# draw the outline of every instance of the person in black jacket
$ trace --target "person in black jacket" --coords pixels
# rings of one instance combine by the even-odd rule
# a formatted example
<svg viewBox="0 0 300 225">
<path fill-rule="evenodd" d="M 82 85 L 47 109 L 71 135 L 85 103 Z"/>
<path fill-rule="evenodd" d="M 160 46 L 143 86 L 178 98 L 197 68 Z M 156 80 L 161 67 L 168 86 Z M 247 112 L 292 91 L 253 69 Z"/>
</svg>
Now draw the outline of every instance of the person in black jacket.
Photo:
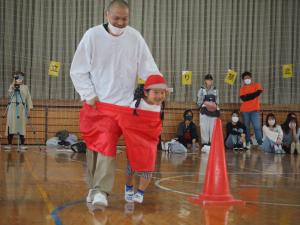
<svg viewBox="0 0 300 225">
<path fill-rule="evenodd" d="M 193 146 L 193 147 L 197 147 L 198 145 L 198 137 L 197 128 L 195 124 L 193 122 L 193 114 L 192 110 L 188 109 L 187 111 L 186 109 L 183 115 L 184 121 L 180 122 L 178 126 L 177 133 L 177 137 L 179 142 L 183 144 L 185 147 L 189 148 Z"/>
<path fill-rule="evenodd" d="M 227 149 L 241 150 L 245 148 L 246 148 L 246 138 L 245 140 L 246 134 L 246 128 L 244 124 L 239 121 L 239 112 L 236 110 L 234 110 L 231 115 L 231 122 L 228 122 L 226 126 L 226 130 L 227 132 L 225 140 L 225 145 Z"/>
</svg>

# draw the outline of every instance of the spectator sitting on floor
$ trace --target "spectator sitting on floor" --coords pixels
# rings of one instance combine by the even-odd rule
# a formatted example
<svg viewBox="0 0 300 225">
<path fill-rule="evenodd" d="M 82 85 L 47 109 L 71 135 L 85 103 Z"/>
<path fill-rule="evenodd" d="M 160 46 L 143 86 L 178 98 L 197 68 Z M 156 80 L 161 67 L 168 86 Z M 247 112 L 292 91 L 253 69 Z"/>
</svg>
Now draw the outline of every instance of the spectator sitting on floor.
<svg viewBox="0 0 300 225">
<path fill-rule="evenodd" d="M 193 120 L 193 114 L 192 110 L 188 109 L 189 110 L 185 110 L 183 116 L 184 120 L 183 121 L 179 123 L 177 130 L 177 135 L 178 141 L 186 147 L 188 148 L 195 147 L 197 148 L 198 146 L 198 139 L 197 128 L 195 124 L 192 120 Z"/>
<path fill-rule="evenodd" d="M 283 131 L 283 135 L 282 146 L 285 151 L 294 154 L 294 153 L 296 149 L 297 154 L 300 154 L 300 142 L 299 144 L 300 130 L 295 113 L 289 113 L 285 121 L 281 126 Z"/>
<path fill-rule="evenodd" d="M 227 130 L 225 141 L 225 145 L 227 149 L 241 150 L 245 148 L 246 146 L 246 138 L 245 140 L 246 134 L 246 129 L 245 125 L 241 122 L 239 120 L 239 112 L 236 110 L 234 110 L 231 115 L 231 121 L 227 123 L 226 128 L 226 132 Z"/>
<path fill-rule="evenodd" d="M 263 142 L 261 147 L 263 151 L 271 153 L 282 154 L 286 153 L 285 152 L 282 148 L 283 131 L 282 130 L 280 126 L 281 125 L 277 125 L 275 115 L 271 113 L 269 113 L 266 118 L 266 123 L 263 127 Z"/>
</svg>

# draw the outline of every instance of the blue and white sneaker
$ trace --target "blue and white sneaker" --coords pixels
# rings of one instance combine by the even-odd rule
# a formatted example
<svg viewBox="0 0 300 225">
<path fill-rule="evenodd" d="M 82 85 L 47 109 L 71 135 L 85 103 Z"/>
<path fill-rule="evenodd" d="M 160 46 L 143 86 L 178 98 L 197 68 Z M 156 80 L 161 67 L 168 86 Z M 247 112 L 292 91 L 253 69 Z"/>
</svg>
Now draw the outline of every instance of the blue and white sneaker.
<svg viewBox="0 0 300 225">
<path fill-rule="evenodd" d="M 125 185 L 125 193 L 124 198 L 126 202 L 133 202 L 134 191 L 132 187 L 130 188 L 129 189 L 127 185 Z"/>
</svg>

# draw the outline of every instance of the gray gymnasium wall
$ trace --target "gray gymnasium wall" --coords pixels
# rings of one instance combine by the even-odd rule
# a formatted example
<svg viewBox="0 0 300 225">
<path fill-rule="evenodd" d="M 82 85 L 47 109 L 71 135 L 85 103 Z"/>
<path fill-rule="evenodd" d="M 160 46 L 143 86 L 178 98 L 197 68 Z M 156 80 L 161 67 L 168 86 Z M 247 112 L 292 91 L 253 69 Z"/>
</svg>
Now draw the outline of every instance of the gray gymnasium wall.
<svg viewBox="0 0 300 225">
<path fill-rule="evenodd" d="M 300 65 L 300 0 L 130 0 L 130 24 L 142 33 L 146 40 L 161 71 L 166 77 L 170 86 L 174 87 L 175 92 L 171 95 L 171 100 L 182 101 L 195 101 L 197 92 L 203 81 L 203 76 L 207 73 L 211 73 L 215 78 L 215 83 L 219 90 L 222 102 L 239 102 L 238 93 L 240 86 L 240 76 L 235 84 L 231 86 L 224 83 L 224 75 L 229 68 L 236 70 L 239 75 L 246 70 L 253 72 L 255 80 L 263 83 L 265 90 L 262 99 L 264 103 L 276 103 L 285 104 L 300 103 L 299 91 L 300 87 L 299 69 Z M 1 50 L 0 55 L 0 97 L 6 96 L 8 86 L 11 81 L 11 74 L 14 69 L 21 69 L 27 73 L 26 82 L 30 87 L 33 98 L 44 99 L 73 99 L 78 97 L 74 90 L 69 77 L 69 69 L 74 51 L 84 32 L 90 27 L 105 22 L 103 11 L 109 1 L 91 0 L 1 0 L 0 5 L 0 16 L 1 20 L 0 31 L 1 36 L 0 41 Z M 59 77 L 55 78 L 47 76 L 49 63 L 51 59 L 60 61 L 62 65 Z M 181 74 L 182 70 L 193 70 L 193 86 L 181 86 Z M 294 64 L 294 77 L 290 79 L 283 79 L 281 64 Z"/>
</svg>

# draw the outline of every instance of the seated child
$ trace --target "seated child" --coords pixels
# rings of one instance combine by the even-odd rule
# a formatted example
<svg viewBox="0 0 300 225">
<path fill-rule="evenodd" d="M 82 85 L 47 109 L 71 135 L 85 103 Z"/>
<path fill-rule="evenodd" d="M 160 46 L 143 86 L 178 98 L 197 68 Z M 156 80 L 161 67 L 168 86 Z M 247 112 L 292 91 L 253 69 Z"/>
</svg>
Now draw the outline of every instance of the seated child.
<svg viewBox="0 0 300 225">
<path fill-rule="evenodd" d="M 263 127 L 263 142 L 261 146 L 262 150 L 266 152 L 280 154 L 284 154 L 285 152 L 282 148 L 283 132 L 280 125 L 277 125 L 275 115 L 271 113 L 269 113 L 266 118 L 266 123 Z"/>
<path fill-rule="evenodd" d="M 197 128 L 195 124 L 193 122 L 193 114 L 192 110 L 188 109 L 187 111 L 186 109 L 183 115 L 184 121 L 180 122 L 177 129 L 177 135 L 178 141 L 186 147 L 189 148 L 193 146 L 193 147 L 197 148 L 197 143 L 198 139 Z"/>
<path fill-rule="evenodd" d="M 227 132 L 225 140 L 225 147 L 228 149 L 238 150 L 242 150 L 245 149 L 246 145 L 246 138 L 245 140 L 246 134 L 246 128 L 244 124 L 239 121 L 239 112 L 236 110 L 235 109 L 232 113 L 231 122 L 228 122 L 226 126 L 226 130 Z"/>
<path fill-rule="evenodd" d="M 283 131 L 283 137 L 282 144 L 285 151 L 290 153 L 293 154 L 296 152 L 298 153 L 296 154 L 300 154 L 300 142 L 299 144 L 300 138 L 300 129 L 298 125 L 297 118 L 295 113 L 289 113 L 285 121 L 281 126 Z"/>
</svg>

